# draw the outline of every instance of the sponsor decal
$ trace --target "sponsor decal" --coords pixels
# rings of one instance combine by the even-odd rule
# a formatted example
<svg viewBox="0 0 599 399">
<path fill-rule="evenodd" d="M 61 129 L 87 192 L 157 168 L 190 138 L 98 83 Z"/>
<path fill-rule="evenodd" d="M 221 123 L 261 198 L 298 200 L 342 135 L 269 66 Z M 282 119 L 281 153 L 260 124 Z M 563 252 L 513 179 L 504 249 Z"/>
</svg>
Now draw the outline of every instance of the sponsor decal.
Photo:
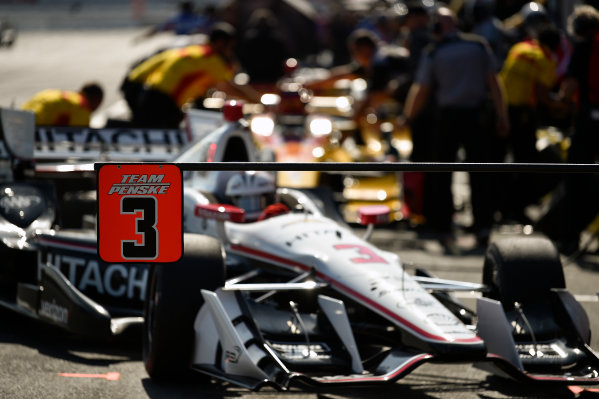
<svg viewBox="0 0 599 399">
<path fill-rule="evenodd" d="M 437 305 L 437 303 L 424 297 L 417 297 L 413 298 L 405 299 L 396 303 L 396 307 L 400 309 L 417 307 L 422 308 L 433 307 Z"/>
<path fill-rule="evenodd" d="M 157 129 L 130 129 L 126 128 L 104 129 L 79 128 L 67 127 L 44 127 L 36 129 L 35 136 L 35 147 L 36 155 L 51 156 L 51 152 L 60 153 L 66 152 L 73 153 L 90 153 L 100 151 L 117 151 L 126 149 L 134 153 L 170 153 L 176 151 L 189 141 L 185 132 L 181 130 Z"/>
<path fill-rule="evenodd" d="M 163 181 L 164 179 L 164 174 L 153 175 L 155 174 L 147 175 L 131 175 L 123 174 L 120 183 L 114 183 L 109 190 L 108 195 L 119 194 L 117 195 L 134 194 L 142 195 L 159 194 L 166 194 L 171 184 Z"/>
<path fill-rule="evenodd" d="M 303 240 L 314 239 L 320 239 L 326 236 L 334 236 L 341 240 L 343 234 L 338 230 L 324 229 L 322 230 L 316 230 L 303 232 L 286 241 L 285 244 L 291 247 L 295 243 Z M 284 229 L 289 226 L 289 224 L 283 226 Z"/>
<path fill-rule="evenodd" d="M 58 323 L 64 324 L 68 324 L 69 314 L 68 309 L 55 303 L 55 299 L 50 302 L 45 300 L 41 300 L 39 314 Z"/>
<path fill-rule="evenodd" d="M 5 212 L 9 212 L 10 210 L 27 208 L 38 205 L 43 201 L 39 196 L 31 195 L 14 195 L 12 196 L 2 196 L 0 199 L 0 206 Z"/>
<path fill-rule="evenodd" d="M 448 313 L 431 313 L 426 315 L 426 318 L 436 325 L 441 326 L 457 326 L 462 324 L 452 315 Z"/>
<path fill-rule="evenodd" d="M 88 258 L 64 253 L 63 254 L 49 252 L 38 255 L 38 269 L 42 268 L 46 263 L 59 269 L 77 289 L 85 293 L 93 292 L 116 298 L 124 298 L 143 301 L 145 297 L 149 271 L 148 267 L 136 266 L 126 266 L 122 264 L 106 264 L 93 258 Z"/>
<path fill-rule="evenodd" d="M 22 184 L 15 183 L 0 186 L 0 215 L 9 222 L 19 227 L 23 228 L 29 226 L 32 222 L 40 217 L 44 212 L 51 213 L 40 189 L 33 184 L 24 183 Z"/>
<path fill-rule="evenodd" d="M 230 363 L 237 364 L 241 355 L 241 350 L 238 346 L 234 346 L 234 347 L 225 351 L 225 361 L 226 363 Z"/>
<path fill-rule="evenodd" d="M 436 302 L 432 300 L 425 297 L 418 297 L 413 299 L 412 305 L 420 307 L 431 307 L 437 304 L 436 303 Z"/>
</svg>

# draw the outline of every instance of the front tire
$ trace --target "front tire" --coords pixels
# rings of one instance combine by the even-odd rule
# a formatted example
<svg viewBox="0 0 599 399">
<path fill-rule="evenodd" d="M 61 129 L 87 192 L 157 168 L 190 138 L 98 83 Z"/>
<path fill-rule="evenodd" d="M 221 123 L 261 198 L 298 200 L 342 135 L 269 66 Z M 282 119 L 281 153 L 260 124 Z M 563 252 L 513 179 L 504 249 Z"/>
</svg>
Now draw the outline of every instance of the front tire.
<svg viewBox="0 0 599 399">
<path fill-rule="evenodd" d="M 172 264 L 155 264 L 151 269 L 149 284 L 144 309 L 143 342 L 143 359 L 146 370 L 152 379 L 165 380 L 185 378 L 190 374 L 194 340 L 194 320 L 203 302 L 201 289 L 213 290 L 224 285 L 225 277 L 224 252 L 221 243 L 213 237 L 191 234 L 184 234 L 184 253 L 181 260 Z"/>
<path fill-rule="evenodd" d="M 551 288 L 565 288 L 565 281 L 561 262 L 558 251 L 549 239 L 543 237 L 522 236 L 507 238 L 491 243 L 486 253 L 483 269 L 483 283 L 490 289 L 484 296 L 501 301 L 505 310 L 513 310 L 515 301 L 523 304 L 541 302 L 549 299 L 551 292 Z"/>
</svg>

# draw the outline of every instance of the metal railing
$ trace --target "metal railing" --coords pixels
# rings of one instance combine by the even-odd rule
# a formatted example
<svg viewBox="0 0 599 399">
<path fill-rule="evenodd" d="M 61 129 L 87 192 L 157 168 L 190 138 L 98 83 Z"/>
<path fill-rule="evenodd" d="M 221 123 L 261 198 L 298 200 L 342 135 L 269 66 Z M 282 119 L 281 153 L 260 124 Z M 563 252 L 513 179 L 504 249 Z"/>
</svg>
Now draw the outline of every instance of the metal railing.
<svg viewBox="0 0 599 399">
<path fill-rule="evenodd" d="M 456 172 L 460 171 L 469 172 L 517 172 L 540 173 L 599 173 L 599 164 L 538 163 L 460 163 L 414 162 L 357 162 L 353 163 L 331 162 L 302 162 L 298 163 L 286 162 L 188 162 L 184 163 L 175 163 L 182 171 L 243 171 L 247 170 L 258 171 L 311 171 L 334 172 Z M 95 166 L 96 172 L 103 163 L 96 163 Z M 148 162 L 147 164 L 165 164 L 157 162 Z M 131 164 L 137 164 L 125 162 L 118 165 Z"/>
</svg>

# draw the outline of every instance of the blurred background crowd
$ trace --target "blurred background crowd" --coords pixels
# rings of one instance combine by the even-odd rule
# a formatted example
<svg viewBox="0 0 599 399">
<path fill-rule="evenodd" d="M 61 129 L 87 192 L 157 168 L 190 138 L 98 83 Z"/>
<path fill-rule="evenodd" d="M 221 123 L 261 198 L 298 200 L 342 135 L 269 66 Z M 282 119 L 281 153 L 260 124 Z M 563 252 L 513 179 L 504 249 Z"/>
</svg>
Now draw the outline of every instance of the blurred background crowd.
<svg viewBox="0 0 599 399">
<path fill-rule="evenodd" d="M 347 0 L 343 1 L 275 0 L 186 1 L 182 2 L 131 0 L 128 18 L 148 28 L 134 40 L 138 43 L 161 33 L 183 39 L 135 63 L 129 71 L 123 71 L 122 93 L 130 107 L 135 125 L 150 127 L 177 127 L 182 118 L 182 109 L 188 102 L 207 96 L 213 87 L 252 102 L 258 101 L 262 92 L 289 74 L 288 58 L 294 58 L 301 66 L 326 69 L 327 75 L 304 84 L 312 90 L 326 89 L 342 78 L 362 77 L 368 84 L 367 97 L 354 103 L 354 120 L 366 115 L 368 111 L 390 98 L 400 104 L 394 122 L 396 128 L 410 128 L 413 147 L 409 160 L 421 162 L 554 162 L 595 163 L 599 150 L 599 1 L 449 0 L 445 3 L 429 0 Z M 570 177 L 526 174 L 502 175 L 492 178 L 471 173 L 470 180 L 473 221 L 471 229 L 484 245 L 494 222 L 535 223 L 559 243 L 565 253 L 578 249 L 579 233 L 599 211 L 599 191 L 593 174 Z M 451 235 L 454 208 L 450 175 L 437 174 L 422 182 L 423 198 L 421 209 L 425 227 Z M 553 204 L 546 220 L 532 221 L 525 208 L 551 192 Z M 86 121 L 102 100 L 96 96 L 90 99 L 81 90 L 78 102 L 88 107 Z M 53 93 L 44 93 L 41 100 L 32 99 L 22 107 L 34 110 Z M 88 4 L 83 1 L 69 1 L 73 16 Z M 19 20 L 3 21 L 3 32 L 19 25 Z M 156 22 L 156 7 L 161 6 L 162 21 Z M 8 5 L 25 2 L 1 0 Z M 560 229 L 551 228 L 560 219 Z M 7 38 L 3 44 L 9 46 L 13 43 Z"/>
</svg>

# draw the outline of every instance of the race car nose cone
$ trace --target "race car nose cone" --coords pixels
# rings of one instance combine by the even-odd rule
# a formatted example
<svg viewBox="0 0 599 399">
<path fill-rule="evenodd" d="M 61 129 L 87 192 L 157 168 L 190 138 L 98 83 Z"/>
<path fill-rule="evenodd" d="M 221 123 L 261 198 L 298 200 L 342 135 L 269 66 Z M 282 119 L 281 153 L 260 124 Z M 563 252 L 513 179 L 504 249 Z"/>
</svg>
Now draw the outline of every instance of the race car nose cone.
<svg viewBox="0 0 599 399">
<path fill-rule="evenodd" d="M 222 109 L 223 115 L 225 120 L 233 122 L 237 121 L 243 117 L 243 103 L 237 100 L 230 100 L 225 103 Z"/>
</svg>

